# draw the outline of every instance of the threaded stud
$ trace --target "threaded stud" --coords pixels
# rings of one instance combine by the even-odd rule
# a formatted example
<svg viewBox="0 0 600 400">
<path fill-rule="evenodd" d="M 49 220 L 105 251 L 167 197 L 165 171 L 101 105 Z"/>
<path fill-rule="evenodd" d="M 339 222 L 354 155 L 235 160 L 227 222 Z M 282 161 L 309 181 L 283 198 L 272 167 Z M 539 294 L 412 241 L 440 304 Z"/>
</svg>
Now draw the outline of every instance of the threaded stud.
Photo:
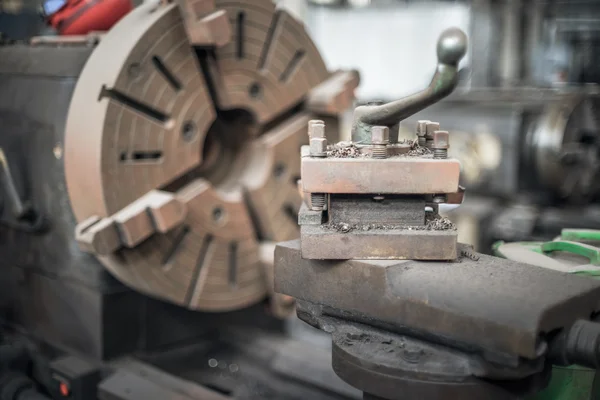
<svg viewBox="0 0 600 400">
<path fill-rule="evenodd" d="M 311 193 L 311 209 L 314 211 L 321 211 L 324 209 L 326 201 L 326 195 L 323 193 Z"/>
<path fill-rule="evenodd" d="M 383 145 L 373 145 L 372 150 L 372 158 L 380 159 L 384 159 L 388 157 L 388 151 L 387 146 Z"/>
<path fill-rule="evenodd" d="M 446 149 L 435 149 L 435 147 L 433 151 L 434 157 L 434 159 L 447 159 L 448 157 L 448 150 Z"/>
</svg>

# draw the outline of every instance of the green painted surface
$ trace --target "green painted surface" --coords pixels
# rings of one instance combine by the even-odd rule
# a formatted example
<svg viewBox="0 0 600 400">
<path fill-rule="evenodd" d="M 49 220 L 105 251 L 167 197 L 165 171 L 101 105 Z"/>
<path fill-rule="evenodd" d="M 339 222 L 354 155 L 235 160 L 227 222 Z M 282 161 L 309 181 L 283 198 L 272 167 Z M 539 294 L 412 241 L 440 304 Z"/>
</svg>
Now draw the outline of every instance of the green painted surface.
<svg viewBox="0 0 600 400">
<path fill-rule="evenodd" d="M 541 248 L 544 253 L 550 253 L 555 251 L 559 251 L 568 252 L 579 255 L 585 257 L 589 259 L 591 264 L 596 265 L 600 265 L 600 249 L 594 246 L 576 242 L 563 240 L 553 241 L 547 242 L 542 244 Z"/>
<path fill-rule="evenodd" d="M 560 367 L 553 368 L 551 383 L 545 390 L 530 398 L 530 400 L 595 400 L 600 399 L 600 392 L 598 392 L 598 385 L 594 390 L 595 394 L 591 392 L 597 375 L 596 371 L 578 367 L 570 367 L 568 368 Z"/>
<path fill-rule="evenodd" d="M 600 242 L 600 230 L 595 230 L 573 229 L 563 229 L 561 232 L 561 239 L 571 241 L 596 241 Z"/>
</svg>

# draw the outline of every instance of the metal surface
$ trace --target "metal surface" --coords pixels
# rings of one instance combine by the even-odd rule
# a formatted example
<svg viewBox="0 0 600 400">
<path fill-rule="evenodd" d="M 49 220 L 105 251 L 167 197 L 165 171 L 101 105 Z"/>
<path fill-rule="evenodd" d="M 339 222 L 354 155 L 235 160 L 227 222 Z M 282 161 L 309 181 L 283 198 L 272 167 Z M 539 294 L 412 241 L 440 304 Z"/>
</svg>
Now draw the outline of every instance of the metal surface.
<svg viewBox="0 0 600 400">
<path fill-rule="evenodd" d="M 526 137 L 526 146 L 523 150 L 523 155 L 526 167 L 535 168 L 536 177 L 546 186 L 554 190 L 560 197 L 569 199 L 574 202 L 587 201 L 598 193 L 600 189 L 596 183 L 600 166 L 598 158 L 598 147 L 600 143 L 600 128 L 599 121 L 596 115 L 598 108 L 598 99 L 594 98 L 587 99 L 575 97 L 561 104 L 554 104 L 545 108 L 539 119 L 531 124 Z"/>
<path fill-rule="evenodd" d="M 191 45 L 196 46 L 215 46 L 220 47 L 225 45 L 229 42 L 232 35 L 232 27 L 229 22 L 227 14 L 225 10 L 215 11 L 214 1 L 208 1 L 202 0 L 198 1 L 176 0 L 175 3 L 179 6 L 184 22 L 185 29 Z"/>
<path fill-rule="evenodd" d="M 302 168 L 302 183 L 304 191 L 313 193 L 385 193 L 416 194 L 454 193 L 458 191 L 460 168 L 460 162 L 454 159 L 442 160 L 434 160 L 430 157 L 415 157 L 397 156 L 384 159 L 362 158 L 341 158 L 329 157 L 324 159 L 303 157 Z"/>
<path fill-rule="evenodd" d="M 501 86 L 512 86 L 518 84 L 521 79 L 522 56 L 521 47 L 522 43 L 521 20 L 523 12 L 523 5 L 521 0 L 506 0 L 500 7 L 501 32 L 500 43 L 500 51 L 498 69 L 497 73 Z"/>
<path fill-rule="evenodd" d="M 509 372 L 500 368 L 494 371 L 496 367 L 478 358 L 443 347 L 405 336 L 384 331 L 364 325 L 322 316 L 323 324 L 335 325 L 335 329 L 332 333 L 333 351 L 333 367 L 338 375 L 370 395 L 375 395 L 385 399 L 402 400 L 423 399 L 438 400 L 457 399 L 520 399 L 524 395 L 538 391 L 548 382 L 549 370 L 545 370 L 542 362 L 538 361 Z M 507 374 L 513 374 L 511 383 L 506 382 Z M 487 379 L 480 379 L 481 376 L 487 376 Z"/>
<path fill-rule="evenodd" d="M 533 359 L 539 356 L 540 334 L 568 325 L 578 318 L 587 318 L 592 312 L 600 310 L 600 282 L 528 266 L 483 255 L 476 261 L 466 258 L 459 258 L 460 262 L 374 261 L 355 260 L 337 262 L 302 259 L 299 241 L 280 243 L 276 250 L 275 290 L 318 305 L 310 311 L 316 314 L 335 315 L 360 322 L 368 320 L 370 325 L 380 326 L 393 331 L 418 333 L 434 340 L 483 351 L 488 355 L 493 353 L 517 356 Z M 310 322 L 311 316 L 305 313 L 302 318 Z"/>
<path fill-rule="evenodd" d="M 98 400 L 133 400 L 137 399 L 158 400 L 170 399 L 171 400 L 190 400 L 194 399 L 219 400 L 229 399 L 229 397 L 222 396 L 197 386 L 194 388 L 195 392 L 192 396 L 185 392 L 181 392 L 181 387 L 172 388 L 166 387 L 156 381 L 157 376 L 145 377 L 127 372 L 119 371 L 112 375 L 101 383 L 98 388 Z"/>
<path fill-rule="evenodd" d="M 329 196 L 329 223 L 335 225 L 345 223 L 351 225 L 360 225 L 365 228 L 374 225 L 403 226 L 415 226 L 422 225 L 426 222 L 425 199 L 421 196 L 409 196 L 395 195 L 375 196 L 367 194 L 353 196 L 347 195 L 332 195 Z"/>
<path fill-rule="evenodd" d="M 224 400 L 231 398 L 165 372 L 148 364 L 130 358 L 126 358 L 114 364 L 117 368 L 116 372 L 102 381 L 98 388 L 98 396 L 99 400 L 152 399 L 168 399 L 181 400 L 185 399 Z"/>
<path fill-rule="evenodd" d="M 350 233 L 319 226 L 306 225 L 301 227 L 302 257 L 306 259 L 340 260 L 345 259 L 397 259 L 448 260 L 457 258 L 457 232 L 453 230 L 422 230 L 406 228 L 402 229 L 385 228 L 364 230 L 359 226 L 356 231 Z"/>
<path fill-rule="evenodd" d="M 296 149 L 306 141 L 305 127 L 311 114 L 301 112 L 301 102 L 330 77 L 319 54 L 299 22 L 268 0 L 253 2 L 224 1 L 191 3 L 181 2 L 184 18 L 175 4 L 145 3 L 121 21 L 103 39 L 83 71 L 72 99 L 66 133 L 65 160 L 67 184 L 74 213 L 80 224 L 78 232 L 99 237 L 101 252 L 87 243 L 96 239 L 81 240 L 84 248 L 96 252 L 104 266 L 127 285 L 142 292 L 192 309 L 212 311 L 237 309 L 259 301 L 268 291 L 259 256 L 259 240 L 288 240 L 298 235 L 294 220 L 301 201 L 295 185 L 299 160 Z M 143 212 L 151 195 L 170 196 L 186 216 L 169 222 L 164 230 Z M 331 102 L 348 102 L 357 80 L 345 78 L 344 85 L 331 84 Z M 214 44 L 216 49 L 194 51 L 190 44 Z M 340 110 L 327 104 L 321 106 L 329 115 Z M 319 98 L 327 97 L 321 89 Z"/>
<path fill-rule="evenodd" d="M 321 115 L 336 115 L 350 108 L 355 99 L 354 92 L 360 81 L 359 73 L 355 71 L 336 71 L 331 77 L 311 90 L 307 105 L 308 109 Z"/>
<path fill-rule="evenodd" d="M 23 75 L 42 77 L 49 79 L 56 79 L 60 78 L 71 79 L 78 76 L 88 59 L 94 47 L 94 43 L 86 43 L 86 45 L 70 46 L 62 47 L 58 49 L 54 46 L 39 45 L 33 47 L 25 44 L 5 45 L 0 45 L 0 74 L 15 74 L 18 72 Z M 32 62 L 32 60 L 42 60 L 45 62 Z M 62 57 L 55 57 L 59 53 Z M 65 101 L 68 105 L 69 98 Z"/>
</svg>

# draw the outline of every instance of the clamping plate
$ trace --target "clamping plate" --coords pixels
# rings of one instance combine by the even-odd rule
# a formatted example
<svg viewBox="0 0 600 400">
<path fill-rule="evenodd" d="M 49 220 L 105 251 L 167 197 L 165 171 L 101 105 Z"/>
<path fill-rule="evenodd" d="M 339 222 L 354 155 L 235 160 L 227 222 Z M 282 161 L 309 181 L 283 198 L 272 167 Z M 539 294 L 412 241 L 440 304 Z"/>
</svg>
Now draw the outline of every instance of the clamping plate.
<svg viewBox="0 0 600 400">
<path fill-rule="evenodd" d="M 72 207 L 79 224 L 76 234 L 80 247 L 96 255 L 108 270 L 128 285 L 144 293 L 196 310 L 221 311 L 243 307 L 262 299 L 269 291 L 259 258 L 260 240 L 287 240 L 299 235 L 295 216 L 301 203 L 295 183 L 300 164 L 299 148 L 306 140 L 306 123 L 315 116 L 302 106 L 312 90 L 332 78 L 302 24 L 268 0 L 241 1 L 237 0 L 183 0 L 176 3 L 149 1 L 138 7 L 107 33 L 91 56 L 76 87 L 68 117 L 65 149 L 66 177 Z"/>
</svg>

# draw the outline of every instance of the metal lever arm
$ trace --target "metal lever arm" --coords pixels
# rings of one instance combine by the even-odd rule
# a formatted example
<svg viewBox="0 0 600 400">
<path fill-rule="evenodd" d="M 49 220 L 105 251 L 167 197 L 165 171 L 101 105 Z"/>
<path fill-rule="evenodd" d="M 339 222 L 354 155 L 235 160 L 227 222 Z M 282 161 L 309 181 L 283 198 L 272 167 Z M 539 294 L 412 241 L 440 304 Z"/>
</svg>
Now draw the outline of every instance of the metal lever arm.
<svg viewBox="0 0 600 400">
<path fill-rule="evenodd" d="M 457 28 L 450 28 L 443 32 L 437 43 L 437 50 L 438 64 L 430 85 L 422 91 L 392 102 L 381 105 L 372 105 L 360 106 L 355 109 L 352 131 L 352 141 L 362 143 L 370 143 L 370 127 L 378 125 L 392 126 L 409 116 L 444 98 L 452 92 L 458 83 L 458 64 L 465 54 L 467 47 L 467 38 L 464 32 Z"/>
</svg>

